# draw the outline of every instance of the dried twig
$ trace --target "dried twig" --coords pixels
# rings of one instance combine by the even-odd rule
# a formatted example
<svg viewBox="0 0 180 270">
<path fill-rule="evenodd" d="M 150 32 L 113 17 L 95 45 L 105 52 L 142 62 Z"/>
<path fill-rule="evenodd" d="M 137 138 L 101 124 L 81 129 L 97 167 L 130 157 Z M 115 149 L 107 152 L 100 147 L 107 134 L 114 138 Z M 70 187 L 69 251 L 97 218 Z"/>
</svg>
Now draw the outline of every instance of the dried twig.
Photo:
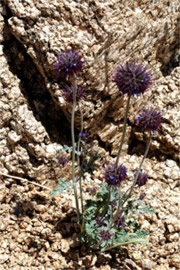
<svg viewBox="0 0 180 270">
<path fill-rule="evenodd" d="M 5 177 L 14 179 L 21 180 L 25 182 L 27 182 L 31 184 L 35 185 L 48 190 L 52 191 L 52 189 L 47 187 L 47 186 L 42 185 L 28 180 L 24 178 L 19 177 L 7 174 L 0 172 L 0 176 L 1 175 Z"/>
</svg>

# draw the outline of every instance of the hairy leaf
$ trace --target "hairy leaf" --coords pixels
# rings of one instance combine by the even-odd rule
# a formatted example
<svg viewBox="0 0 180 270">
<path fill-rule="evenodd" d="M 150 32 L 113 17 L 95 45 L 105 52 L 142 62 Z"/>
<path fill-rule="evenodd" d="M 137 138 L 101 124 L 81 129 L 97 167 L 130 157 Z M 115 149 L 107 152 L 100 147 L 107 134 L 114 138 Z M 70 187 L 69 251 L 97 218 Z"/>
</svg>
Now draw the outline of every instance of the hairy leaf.
<svg viewBox="0 0 180 270">
<path fill-rule="evenodd" d="M 144 212 L 145 213 L 150 214 L 154 214 L 155 212 L 153 209 L 146 206 L 140 209 L 140 210 Z"/>
<path fill-rule="evenodd" d="M 53 197 L 57 195 L 61 195 L 65 190 L 68 191 L 72 189 L 72 183 L 68 180 L 64 180 L 61 178 L 59 178 L 58 181 L 58 187 L 54 189 L 53 190 L 51 194 L 52 198 Z"/>
</svg>

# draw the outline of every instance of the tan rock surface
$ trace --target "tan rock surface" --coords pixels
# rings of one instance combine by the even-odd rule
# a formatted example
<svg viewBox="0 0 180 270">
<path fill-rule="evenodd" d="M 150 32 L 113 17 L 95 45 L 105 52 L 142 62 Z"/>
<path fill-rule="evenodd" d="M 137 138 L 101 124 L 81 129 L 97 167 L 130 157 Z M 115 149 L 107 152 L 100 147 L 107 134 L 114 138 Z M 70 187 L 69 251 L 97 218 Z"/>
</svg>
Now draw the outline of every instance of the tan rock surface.
<svg viewBox="0 0 180 270">
<path fill-rule="evenodd" d="M 63 97 L 58 85 L 54 80 L 53 65 L 57 53 L 67 48 L 73 47 L 80 50 L 83 54 L 87 63 L 87 68 L 84 72 L 83 83 L 88 92 L 88 97 L 84 104 L 85 122 L 92 132 L 98 134 L 101 140 L 112 147 L 111 152 L 115 154 L 121 131 L 121 120 L 123 116 L 124 108 L 122 98 L 116 96 L 117 91 L 112 81 L 112 75 L 117 64 L 127 60 L 135 59 L 145 63 L 152 71 L 155 80 L 151 91 L 139 99 L 135 98 L 132 102 L 131 117 L 143 106 L 152 104 L 164 111 L 166 121 L 163 126 L 161 135 L 154 143 L 157 149 L 178 158 L 179 144 L 180 137 L 178 108 L 180 103 L 178 92 L 178 77 L 180 73 L 177 67 L 170 76 L 164 78 L 161 73 L 166 70 L 169 62 L 174 57 L 178 55 L 178 1 L 174 0 L 168 5 L 168 1 L 110 1 L 92 1 L 78 2 L 62 0 L 60 6 L 58 1 L 25 1 L 5 0 L 13 15 L 8 21 L 11 31 L 26 49 L 44 78 L 48 89 L 57 105 L 64 111 L 65 115 L 69 118 L 70 109 Z M 104 134 L 104 127 L 109 130 L 108 135 Z M 116 129 L 116 135 L 113 134 Z M 111 129 L 111 125 L 115 128 Z"/>
<path fill-rule="evenodd" d="M 140 1 L 98 0 L 79 1 L 67 0 L 6 0 L 0 2 L 0 168 L 1 172 L 22 176 L 42 183 L 50 187 L 54 186 L 53 180 L 57 178 L 61 171 L 54 159 L 60 146 L 69 139 L 69 129 L 63 124 L 70 116 L 71 109 L 64 99 L 54 73 L 53 66 L 57 53 L 69 48 L 79 49 L 84 56 L 87 66 L 80 80 L 88 92 L 87 99 L 83 103 L 86 127 L 95 135 L 94 145 L 100 147 L 101 159 L 107 158 L 109 153 L 115 156 L 121 135 L 125 100 L 117 96 L 117 90 L 112 81 L 113 72 L 117 64 L 131 59 L 135 59 L 147 65 L 153 76 L 153 88 L 142 97 L 132 99 L 132 105 L 129 115 L 126 142 L 123 149 L 126 154 L 122 159 L 132 173 L 140 162 L 147 138 L 136 131 L 133 124 L 135 115 L 140 108 L 146 105 L 160 108 L 163 112 L 164 121 L 160 135 L 154 135 L 150 153 L 143 168 L 152 176 L 146 187 L 141 189 L 147 193 L 145 200 L 147 204 L 155 209 L 155 214 L 142 216 L 138 219 L 143 228 L 150 230 L 149 240 L 151 245 L 147 247 L 128 247 L 128 256 L 119 253 L 114 257 L 110 254 L 88 254 L 85 247 L 79 247 L 75 239 L 77 227 L 76 221 L 70 208 L 72 196 L 68 194 L 51 199 L 49 191 L 9 178 L 0 177 L 0 270 L 8 269 L 12 270 L 97 269 L 136 269 L 175 270 L 180 268 L 179 255 L 180 246 L 179 237 L 180 230 L 179 223 L 179 185 L 180 173 L 178 163 L 180 144 L 180 104 L 179 81 L 180 69 L 177 65 L 179 35 L 178 20 L 178 1 L 144 0 Z M 95 171 L 93 182 L 99 184 L 100 171 Z M 79 121 L 78 116 L 76 123 L 78 128 Z"/>
</svg>

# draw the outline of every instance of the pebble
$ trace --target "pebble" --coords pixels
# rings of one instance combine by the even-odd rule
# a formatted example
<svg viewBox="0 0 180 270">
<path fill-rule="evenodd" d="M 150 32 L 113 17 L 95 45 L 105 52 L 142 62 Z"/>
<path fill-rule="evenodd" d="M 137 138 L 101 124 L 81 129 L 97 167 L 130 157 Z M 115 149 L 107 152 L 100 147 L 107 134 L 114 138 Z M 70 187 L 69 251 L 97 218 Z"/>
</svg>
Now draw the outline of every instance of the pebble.
<svg viewBox="0 0 180 270">
<path fill-rule="evenodd" d="M 61 251 L 67 253 L 70 248 L 69 243 L 66 239 L 62 239 L 61 242 L 61 248 L 60 246 Z"/>
<path fill-rule="evenodd" d="M 168 260 L 169 264 L 172 266 L 176 267 L 176 269 L 180 269 L 180 258 L 179 254 L 174 254 L 170 256 Z"/>
</svg>

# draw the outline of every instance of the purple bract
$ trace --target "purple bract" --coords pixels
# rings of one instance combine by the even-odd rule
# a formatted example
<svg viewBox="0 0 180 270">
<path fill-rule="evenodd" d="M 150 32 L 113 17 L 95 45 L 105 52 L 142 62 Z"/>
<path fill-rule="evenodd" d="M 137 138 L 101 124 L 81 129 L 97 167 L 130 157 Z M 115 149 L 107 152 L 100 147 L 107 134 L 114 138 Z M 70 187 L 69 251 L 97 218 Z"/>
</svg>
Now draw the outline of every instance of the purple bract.
<svg viewBox="0 0 180 270">
<path fill-rule="evenodd" d="M 145 198 L 146 194 L 145 193 L 141 193 L 139 196 L 139 200 L 143 200 Z"/>
<path fill-rule="evenodd" d="M 146 184 L 148 180 L 149 176 L 148 174 L 141 172 L 140 172 L 136 181 L 136 184 L 140 187 Z M 135 178 L 137 174 L 137 171 L 134 175 Z"/>
<path fill-rule="evenodd" d="M 125 217 L 120 215 L 118 215 L 115 220 L 115 222 L 114 222 L 117 227 L 124 227 L 125 226 L 124 221 L 125 221 Z"/>
<path fill-rule="evenodd" d="M 139 95 L 145 92 L 151 85 L 151 78 L 150 74 L 146 69 L 146 68 L 140 65 L 136 64 L 132 62 L 127 62 L 123 65 L 120 65 L 117 69 L 115 73 L 114 80 L 113 80 L 116 84 L 121 94 L 126 94 L 129 96 Z"/>
<path fill-rule="evenodd" d="M 73 102 L 73 96 L 74 86 L 72 85 L 68 86 L 70 85 L 66 85 L 63 90 L 64 98 L 65 96 L 66 101 L 70 103 Z M 85 97 L 85 93 L 84 89 L 80 86 L 77 86 L 76 93 L 76 100 L 77 102 Z"/>
<path fill-rule="evenodd" d="M 100 216 L 97 216 L 96 221 L 97 225 L 100 227 L 105 225 L 104 220 L 104 218 Z"/>
<path fill-rule="evenodd" d="M 106 181 L 108 185 L 117 185 L 121 183 L 127 176 L 127 168 L 121 164 L 122 165 L 110 164 L 105 168 L 104 178 L 105 176 L 105 181 Z"/>
<path fill-rule="evenodd" d="M 89 132 L 85 131 L 83 132 L 79 132 L 79 137 L 80 137 L 82 141 L 87 141 L 89 137 L 90 133 L 89 135 Z"/>
</svg>

